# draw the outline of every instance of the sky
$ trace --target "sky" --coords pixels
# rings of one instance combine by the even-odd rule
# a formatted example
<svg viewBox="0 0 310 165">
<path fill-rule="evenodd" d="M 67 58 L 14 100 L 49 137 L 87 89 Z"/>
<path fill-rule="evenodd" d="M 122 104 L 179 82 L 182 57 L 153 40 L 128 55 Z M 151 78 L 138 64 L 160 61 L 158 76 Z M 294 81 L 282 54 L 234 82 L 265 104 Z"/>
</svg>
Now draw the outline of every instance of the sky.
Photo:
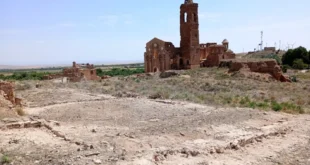
<svg viewBox="0 0 310 165">
<path fill-rule="evenodd" d="M 74 61 L 81 63 L 85 62 L 106 64 L 113 63 L 143 62 L 146 43 L 154 37 L 173 42 L 174 46 L 179 46 L 180 40 L 179 28 L 180 6 L 185 0 L 67 0 L 0 0 L 0 65 L 43 65 L 70 64 Z M 215 42 L 221 43 L 226 38 L 230 43 L 230 49 L 237 53 L 254 50 L 260 41 L 260 32 L 264 30 L 264 46 L 279 46 L 281 40 L 281 49 L 294 46 L 303 46 L 310 50 L 310 0 L 304 0 L 218 0 L 193 0 L 200 5 L 198 10 L 200 34 L 200 43 Z"/>
</svg>

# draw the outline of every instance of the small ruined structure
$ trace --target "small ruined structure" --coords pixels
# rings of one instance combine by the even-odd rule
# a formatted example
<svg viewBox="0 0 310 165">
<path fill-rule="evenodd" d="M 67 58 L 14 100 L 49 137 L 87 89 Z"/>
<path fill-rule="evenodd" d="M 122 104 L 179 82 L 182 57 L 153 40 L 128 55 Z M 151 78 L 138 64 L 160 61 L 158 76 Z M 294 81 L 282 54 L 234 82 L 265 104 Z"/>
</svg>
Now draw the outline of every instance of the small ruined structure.
<svg viewBox="0 0 310 165">
<path fill-rule="evenodd" d="M 265 73 L 269 74 L 275 79 L 282 82 L 291 82 L 291 81 L 288 77 L 284 76 L 282 71 L 280 67 L 274 59 L 269 59 L 267 60 L 256 61 L 236 60 L 223 60 L 220 65 L 221 66 L 228 66 L 229 68 L 229 72 L 238 72 L 236 71 L 248 72 Z"/>
<path fill-rule="evenodd" d="M 67 77 L 69 81 L 74 82 L 78 82 L 82 80 L 100 80 L 100 77 L 96 75 L 96 70 L 93 65 L 87 63 L 86 65 L 84 64 L 76 64 L 76 62 L 73 62 L 73 64 L 71 68 L 67 68 L 63 69 L 63 72 L 58 74 L 52 74 L 45 77 L 44 79 L 54 79 L 58 78 Z"/>
<path fill-rule="evenodd" d="M 229 43 L 227 39 L 224 39 L 221 45 L 216 43 L 212 43 L 200 44 L 201 48 L 200 49 L 200 56 L 201 66 L 204 67 L 210 67 L 219 66 L 221 60 L 228 59 L 235 59 L 235 53 L 229 49 Z"/>
<path fill-rule="evenodd" d="M 13 83 L 10 82 L 0 81 L 0 95 L 4 97 L 4 98 L 12 103 L 12 105 L 21 105 L 21 101 L 22 101 L 21 99 L 16 97 L 14 91 L 15 88 Z"/>
<path fill-rule="evenodd" d="M 183 69 L 190 69 L 209 66 L 218 66 L 221 59 L 231 59 L 235 58 L 235 54 L 228 48 L 229 44 L 226 38 L 223 42 L 221 46 L 216 43 L 212 43 L 200 44 L 199 39 L 199 29 L 198 8 L 198 4 L 193 2 L 193 0 L 186 0 L 180 7 L 180 47 L 176 47 L 170 42 L 155 38 L 150 41 L 146 43 L 146 50 L 144 54 L 144 62 L 145 72 L 162 72 L 166 70 L 176 69 L 174 70 Z"/>
<path fill-rule="evenodd" d="M 276 48 L 274 47 L 264 47 L 264 51 L 276 52 Z"/>
</svg>

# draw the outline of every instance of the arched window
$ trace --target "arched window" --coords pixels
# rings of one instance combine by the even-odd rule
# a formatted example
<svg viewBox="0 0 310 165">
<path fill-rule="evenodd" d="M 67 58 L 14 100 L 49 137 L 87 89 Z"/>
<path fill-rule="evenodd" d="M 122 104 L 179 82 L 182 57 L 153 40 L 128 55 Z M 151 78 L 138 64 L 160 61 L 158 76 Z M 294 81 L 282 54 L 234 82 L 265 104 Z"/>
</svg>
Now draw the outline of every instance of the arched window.
<svg viewBox="0 0 310 165">
<path fill-rule="evenodd" d="M 184 21 L 186 24 L 187 20 L 187 12 L 185 12 L 184 15 Z"/>
</svg>

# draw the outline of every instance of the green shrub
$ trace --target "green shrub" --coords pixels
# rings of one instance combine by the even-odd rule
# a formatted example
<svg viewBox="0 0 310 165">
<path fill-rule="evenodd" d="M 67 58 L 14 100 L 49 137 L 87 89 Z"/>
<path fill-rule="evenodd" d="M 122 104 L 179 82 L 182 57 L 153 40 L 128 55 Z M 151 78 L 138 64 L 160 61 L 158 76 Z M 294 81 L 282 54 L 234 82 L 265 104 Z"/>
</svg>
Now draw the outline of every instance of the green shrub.
<svg viewBox="0 0 310 165">
<path fill-rule="evenodd" d="M 283 55 L 282 60 L 282 64 L 285 65 L 293 66 L 294 65 L 294 61 L 297 59 L 301 59 L 303 63 L 308 64 L 310 64 L 310 56 L 306 48 L 305 48 L 301 46 L 299 47 L 294 49 L 290 49 Z"/>
<path fill-rule="evenodd" d="M 283 73 L 287 73 L 287 70 L 292 68 L 288 65 L 282 65 L 281 68 L 283 72 Z"/>
<path fill-rule="evenodd" d="M 271 105 L 273 110 L 276 111 L 281 111 L 282 110 L 282 106 L 278 103 L 276 102 L 272 102 Z"/>
<path fill-rule="evenodd" d="M 291 66 L 295 69 L 304 69 L 308 68 L 308 65 L 304 63 L 302 59 L 295 59 L 293 62 L 293 66 Z"/>
<path fill-rule="evenodd" d="M 128 69 L 118 68 L 114 68 L 112 69 L 107 71 L 103 71 L 100 69 L 95 70 L 97 71 L 97 75 L 100 76 L 108 75 L 109 76 L 127 76 L 135 74 L 139 74 L 144 73 L 144 68 Z"/>
<path fill-rule="evenodd" d="M 239 104 L 244 106 L 245 105 L 250 102 L 250 100 L 247 96 L 243 98 L 242 98 L 239 103 Z"/>
<path fill-rule="evenodd" d="M 248 103 L 248 107 L 255 109 L 257 106 L 256 102 L 254 102 L 252 101 Z"/>
<path fill-rule="evenodd" d="M 294 76 L 290 76 L 289 79 L 293 82 L 298 82 L 297 77 L 293 75 Z"/>
<path fill-rule="evenodd" d="M 269 104 L 266 102 L 261 102 L 263 103 L 259 103 L 258 102 L 257 107 L 265 109 L 269 107 Z"/>
<path fill-rule="evenodd" d="M 263 58 L 275 59 L 279 65 L 280 63 L 281 65 L 281 60 L 279 56 L 275 54 L 269 54 L 262 57 Z"/>
<path fill-rule="evenodd" d="M 1 164 L 7 164 L 11 163 L 11 159 L 6 155 L 3 155 L 1 159 Z"/>
<path fill-rule="evenodd" d="M 47 75 L 52 74 L 48 72 L 37 72 L 33 71 L 31 72 L 15 72 L 11 75 L 6 76 L 4 75 L 0 75 L 0 79 L 5 80 L 43 80 L 44 76 Z"/>
</svg>

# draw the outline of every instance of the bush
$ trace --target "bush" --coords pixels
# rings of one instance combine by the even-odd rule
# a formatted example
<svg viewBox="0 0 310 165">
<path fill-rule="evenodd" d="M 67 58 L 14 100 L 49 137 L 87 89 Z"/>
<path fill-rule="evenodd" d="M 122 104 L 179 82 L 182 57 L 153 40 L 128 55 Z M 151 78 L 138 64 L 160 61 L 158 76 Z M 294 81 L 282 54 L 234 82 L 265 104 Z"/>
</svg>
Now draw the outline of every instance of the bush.
<svg viewBox="0 0 310 165">
<path fill-rule="evenodd" d="M 293 82 L 298 82 L 297 77 L 295 76 L 290 76 L 289 79 Z"/>
<path fill-rule="evenodd" d="M 292 68 L 288 65 L 282 65 L 281 68 L 283 72 L 283 73 L 287 73 L 287 70 Z"/>
<path fill-rule="evenodd" d="M 0 163 L 3 164 L 7 164 L 11 163 L 11 160 L 8 156 L 4 155 L 1 157 L 1 162 Z"/>
<path fill-rule="evenodd" d="M 293 62 L 293 66 L 291 66 L 295 69 L 304 69 L 308 68 L 308 65 L 304 63 L 302 59 L 295 59 Z"/>
<path fill-rule="evenodd" d="M 108 75 L 109 76 L 127 76 L 131 75 L 136 74 L 144 73 L 144 69 L 142 68 L 130 69 L 114 68 L 112 69 L 107 71 L 103 71 L 100 69 L 95 70 L 97 71 L 97 75 L 100 76 Z"/>
<path fill-rule="evenodd" d="M 16 72 L 11 75 L 6 76 L 2 75 L 0 75 L 0 79 L 5 80 L 43 80 L 44 76 L 47 75 L 52 74 L 48 72 L 37 72 L 33 71 L 31 72 Z"/>
<path fill-rule="evenodd" d="M 275 59 L 279 65 L 280 63 L 281 65 L 281 60 L 279 56 L 275 54 L 271 54 L 261 57 L 264 58 Z"/>
<path fill-rule="evenodd" d="M 272 102 L 271 105 L 273 110 L 276 111 L 281 111 L 282 110 L 282 106 L 278 103 L 276 102 Z"/>
</svg>

